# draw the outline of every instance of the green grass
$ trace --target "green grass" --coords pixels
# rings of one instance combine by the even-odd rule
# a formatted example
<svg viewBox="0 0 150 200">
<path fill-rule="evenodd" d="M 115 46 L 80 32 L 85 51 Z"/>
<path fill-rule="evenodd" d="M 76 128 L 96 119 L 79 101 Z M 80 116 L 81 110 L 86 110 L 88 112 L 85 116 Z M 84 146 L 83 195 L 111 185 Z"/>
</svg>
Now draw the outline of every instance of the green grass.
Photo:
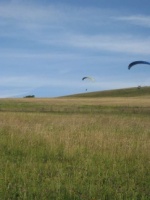
<svg viewBox="0 0 150 200">
<path fill-rule="evenodd" d="M 109 90 L 93 92 L 82 93 L 80 94 L 70 95 L 67 97 L 93 97 L 91 98 L 96 97 L 137 97 L 145 95 L 150 95 L 150 86 L 144 86 L 140 88 L 136 87 L 132 88 L 130 88 L 119 89 Z"/>
<path fill-rule="evenodd" d="M 150 195 L 150 176 L 149 172 L 150 164 L 149 156 L 150 148 L 150 103 L 148 97 L 134 99 L 118 98 L 109 98 L 104 101 L 98 98 L 97 100 L 80 98 L 78 100 L 70 98 L 48 99 L 1 99 L 0 102 L 0 185 L 1 188 L 0 199 L 5 200 L 11 199 L 12 200 L 20 199 L 27 200 L 45 199 L 60 200 L 96 200 L 100 199 L 109 200 L 123 199 L 142 200 L 148 200 Z"/>
</svg>

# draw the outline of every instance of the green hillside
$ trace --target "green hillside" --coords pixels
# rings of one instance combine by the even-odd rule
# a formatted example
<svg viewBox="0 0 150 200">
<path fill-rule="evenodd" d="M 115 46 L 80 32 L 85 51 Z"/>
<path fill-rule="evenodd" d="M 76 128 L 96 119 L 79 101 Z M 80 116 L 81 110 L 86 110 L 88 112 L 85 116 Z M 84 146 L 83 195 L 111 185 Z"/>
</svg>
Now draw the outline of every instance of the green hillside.
<svg viewBox="0 0 150 200">
<path fill-rule="evenodd" d="M 142 87 L 138 88 L 140 87 L 128 88 L 120 89 L 110 90 L 100 91 L 85 93 L 76 94 L 72 95 L 68 95 L 67 97 L 128 97 L 145 96 L 150 95 L 150 86 L 144 86 L 146 87 Z"/>
</svg>

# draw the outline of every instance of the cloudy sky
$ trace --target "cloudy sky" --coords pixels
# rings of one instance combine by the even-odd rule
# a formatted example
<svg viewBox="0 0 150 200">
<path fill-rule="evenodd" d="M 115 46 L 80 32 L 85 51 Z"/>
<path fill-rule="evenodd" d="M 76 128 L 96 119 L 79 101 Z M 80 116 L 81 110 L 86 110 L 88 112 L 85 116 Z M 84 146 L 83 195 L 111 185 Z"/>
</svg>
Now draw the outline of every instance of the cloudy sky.
<svg viewBox="0 0 150 200">
<path fill-rule="evenodd" d="M 0 0 L 0 67 L 1 71 L 0 76 L 0 97 L 22 97 L 28 95 L 34 95 L 37 97 L 55 97 L 77 93 L 106 90 L 120 88 L 143 86 L 150 86 L 150 67 L 147 65 L 139 65 L 128 71 L 128 64 L 135 60 L 143 60 L 150 61 L 150 0 L 128 0 L 124 1 L 116 0 Z M 83 76 L 92 76 L 96 81 L 82 81 Z"/>
</svg>

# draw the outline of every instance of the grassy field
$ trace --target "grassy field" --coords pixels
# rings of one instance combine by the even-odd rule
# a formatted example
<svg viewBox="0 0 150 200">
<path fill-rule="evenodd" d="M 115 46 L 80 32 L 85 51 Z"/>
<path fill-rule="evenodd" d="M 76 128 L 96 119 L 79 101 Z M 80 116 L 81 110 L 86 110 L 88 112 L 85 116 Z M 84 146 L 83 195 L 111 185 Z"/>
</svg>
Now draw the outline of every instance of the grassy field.
<svg viewBox="0 0 150 200">
<path fill-rule="evenodd" d="M 121 89 L 107 90 L 99 92 L 100 91 L 93 92 L 89 92 L 78 94 L 71 95 L 68 97 L 72 96 L 70 97 L 93 97 L 91 98 L 96 97 L 136 97 L 150 95 L 150 86 L 144 86 L 142 87 L 138 86 L 140 87 L 127 88 Z"/>
<path fill-rule="evenodd" d="M 88 200 L 142 200 L 148 200 L 150 197 L 150 161 L 149 157 L 150 147 L 150 96 L 144 95 L 145 96 L 133 97 L 74 98 L 38 99 L 0 99 L 0 188 L 1 186 L 0 199 L 5 200 L 14 200 L 19 199 L 28 200 Z"/>
</svg>

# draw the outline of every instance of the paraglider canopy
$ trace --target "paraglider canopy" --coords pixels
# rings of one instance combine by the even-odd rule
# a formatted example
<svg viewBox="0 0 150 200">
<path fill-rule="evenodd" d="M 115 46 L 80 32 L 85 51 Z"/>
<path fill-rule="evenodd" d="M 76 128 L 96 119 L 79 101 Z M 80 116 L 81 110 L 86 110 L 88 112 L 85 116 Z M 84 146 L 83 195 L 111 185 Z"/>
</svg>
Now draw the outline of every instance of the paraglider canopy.
<svg viewBox="0 0 150 200">
<path fill-rule="evenodd" d="M 95 79 L 91 77 L 87 76 L 85 77 L 83 77 L 82 80 L 88 79 L 89 80 L 94 81 Z"/>
<path fill-rule="evenodd" d="M 146 64 L 150 65 L 150 62 L 144 61 L 133 61 L 135 62 L 131 62 L 128 66 L 128 70 L 129 69 L 133 66 L 139 64 Z"/>
</svg>

